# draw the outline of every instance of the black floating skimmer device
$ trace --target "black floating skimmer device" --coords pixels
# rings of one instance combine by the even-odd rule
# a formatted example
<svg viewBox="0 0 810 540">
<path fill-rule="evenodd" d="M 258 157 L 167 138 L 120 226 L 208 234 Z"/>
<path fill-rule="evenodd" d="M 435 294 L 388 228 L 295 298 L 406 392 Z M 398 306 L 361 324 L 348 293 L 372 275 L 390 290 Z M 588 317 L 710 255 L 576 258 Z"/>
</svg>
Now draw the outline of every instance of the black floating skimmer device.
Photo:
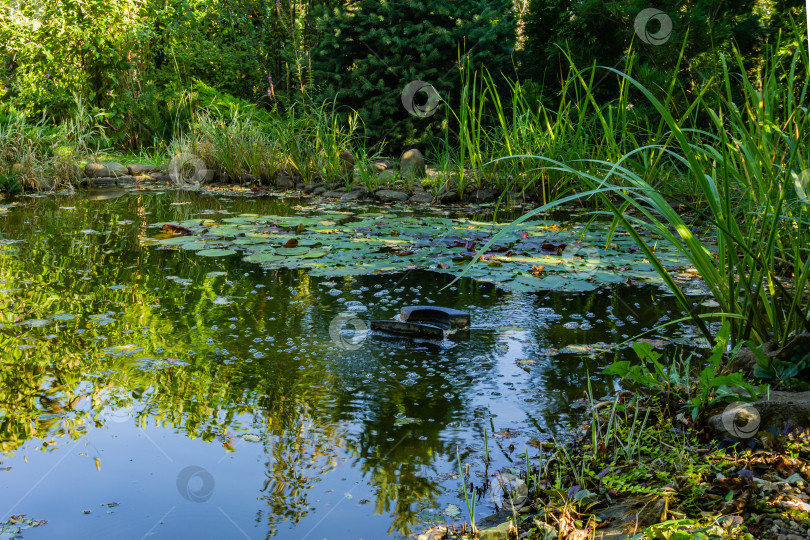
<svg viewBox="0 0 810 540">
<path fill-rule="evenodd" d="M 398 320 L 394 319 L 388 320 L 371 320 L 370 329 L 386 333 L 415 338 L 421 338 L 441 340 L 445 338 L 446 333 L 469 329 L 470 323 L 470 315 L 466 312 L 450 308 L 427 306 L 408 306 L 401 309 Z"/>
</svg>

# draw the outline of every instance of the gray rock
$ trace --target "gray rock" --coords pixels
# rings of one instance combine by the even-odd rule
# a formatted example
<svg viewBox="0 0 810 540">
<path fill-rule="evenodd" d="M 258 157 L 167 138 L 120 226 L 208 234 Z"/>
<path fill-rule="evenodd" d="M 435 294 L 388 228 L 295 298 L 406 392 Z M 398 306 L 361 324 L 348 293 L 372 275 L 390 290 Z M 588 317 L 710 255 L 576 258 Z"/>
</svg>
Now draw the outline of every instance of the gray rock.
<svg viewBox="0 0 810 540">
<path fill-rule="evenodd" d="M 129 175 L 136 177 L 146 175 L 153 172 L 157 170 L 157 167 L 153 165 L 143 164 L 132 164 L 127 166 L 127 171 Z"/>
<path fill-rule="evenodd" d="M 319 195 L 324 193 L 328 190 L 325 186 L 321 185 L 312 190 L 312 194 L 315 195 Z"/>
<path fill-rule="evenodd" d="M 365 196 L 367 190 L 361 189 L 357 189 L 343 194 L 339 197 L 341 201 L 348 201 L 357 200 Z"/>
<path fill-rule="evenodd" d="M 474 202 L 483 203 L 491 202 L 497 199 L 500 194 L 498 191 L 489 189 L 481 189 L 473 191 L 469 196 L 469 199 Z"/>
<path fill-rule="evenodd" d="M 510 521 L 506 521 L 496 526 L 484 528 L 479 530 L 478 537 L 479 540 L 505 540 L 509 538 L 510 527 L 515 528 Z"/>
<path fill-rule="evenodd" d="M 277 188 L 284 189 L 291 189 L 294 187 L 295 183 L 291 177 L 286 173 L 281 173 L 276 179 L 275 183 Z"/>
<path fill-rule="evenodd" d="M 369 171 L 375 173 L 380 173 L 388 169 L 386 163 L 377 161 L 379 162 L 370 163 L 369 167 Z"/>
<path fill-rule="evenodd" d="M 378 199 L 383 202 L 392 202 L 396 201 L 403 202 L 408 200 L 409 198 L 408 194 L 401 191 L 389 190 L 378 190 L 375 195 Z"/>
<path fill-rule="evenodd" d="M 324 186 L 323 185 L 322 183 L 311 183 L 303 186 L 302 190 L 306 193 L 312 193 L 317 189 Z M 324 189 L 320 192 L 326 191 L 326 190 L 325 186 Z"/>
<path fill-rule="evenodd" d="M 774 430 L 780 434 L 788 425 L 810 429 L 810 391 L 804 392 L 789 392 L 771 391 L 770 400 L 726 406 L 722 413 L 710 417 L 708 424 L 721 436 L 727 436 L 738 439 L 749 439 L 757 435 L 760 430 Z"/>
<path fill-rule="evenodd" d="M 400 173 L 403 178 L 420 178 L 425 176 L 426 172 L 426 165 L 422 153 L 417 149 L 410 149 L 404 153 L 400 162 Z"/>
<path fill-rule="evenodd" d="M 438 198 L 442 204 L 448 204 L 460 202 L 461 198 L 457 192 L 453 190 L 444 193 Z"/>
<path fill-rule="evenodd" d="M 352 153 L 345 149 L 340 153 L 341 167 L 344 172 L 349 172 L 354 169 L 355 163 L 355 159 Z"/>
<path fill-rule="evenodd" d="M 128 175 L 128 169 L 121 164 L 116 162 L 103 162 L 101 163 L 91 162 L 86 164 L 84 171 L 86 177 L 91 178 L 104 178 Z"/>
<path fill-rule="evenodd" d="M 162 178 L 162 177 L 166 176 L 166 173 L 165 172 L 157 171 L 155 172 L 149 173 L 148 177 L 149 176 L 154 179 Z"/>
<path fill-rule="evenodd" d="M 432 202 L 434 198 L 433 195 L 423 190 L 415 190 L 412 195 L 410 199 L 411 202 L 424 203 L 428 203 Z"/>
</svg>

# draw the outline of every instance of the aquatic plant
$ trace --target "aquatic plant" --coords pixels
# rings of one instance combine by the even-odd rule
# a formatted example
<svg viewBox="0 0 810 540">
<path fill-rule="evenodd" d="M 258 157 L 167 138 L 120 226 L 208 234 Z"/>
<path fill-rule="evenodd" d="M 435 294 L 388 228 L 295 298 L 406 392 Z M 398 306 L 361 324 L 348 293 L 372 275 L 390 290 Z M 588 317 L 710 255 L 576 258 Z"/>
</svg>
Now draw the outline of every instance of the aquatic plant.
<svg viewBox="0 0 810 540">
<path fill-rule="evenodd" d="M 746 73 L 743 59 L 737 51 L 732 58 L 738 71 L 733 72 L 724 58 L 722 87 L 716 88 L 712 106 L 699 94 L 689 108 L 701 110 L 710 120 L 709 129 L 685 129 L 667 106 L 668 98 L 662 101 L 632 77 L 613 68 L 603 68 L 625 79 L 655 107 L 669 131 L 665 135 L 670 142 L 640 146 L 614 161 L 587 158 L 587 167 L 533 154 L 541 168 L 575 175 L 587 191 L 545 204 L 513 222 L 511 228 L 558 205 L 583 197 L 596 197 L 614 218 L 614 225 L 630 235 L 693 322 L 710 342 L 715 338 L 703 319 L 711 316 L 732 321 L 731 344 L 750 339 L 759 344 L 772 340 L 781 345 L 792 335 L 810 329 L 810 307 L 806 295 L 810 273 L 810 232 L 807 199 L 795 189 L 807 176 L 808 163 L 802 151 L 810 141 L 810 119 L 804 106 L 810 85 L 805 42 L 803 37 L 795 49 L 768 58 L 759 83 Z M 636 155 L 652 152 L 679 164 L 698 190 L 704 206 L 690 208 L 714 228 L 705 236 L 698 235 L 655 186 L 630 164 Z M 641 238 L 642 230 L 657 235 L 689 260 L 709 289 L 710 295 L 719 305 L 715 313 L 699 314 L 693 301 L 689 299 L 659 258 L 660 245 Z M 609 121 L 598 107 L 592 109 L 608 133 Z M 478 251 L 484 253 L 499 238 L 497 234 Z M 733 98 L 736 87 L 745 100 L 739 106 Z M 651 171 L 660 169 L 660 157 L 652 165 Z M 531 157 L 523 155 L 505 159 L 517 159 Z"/>
</svg>

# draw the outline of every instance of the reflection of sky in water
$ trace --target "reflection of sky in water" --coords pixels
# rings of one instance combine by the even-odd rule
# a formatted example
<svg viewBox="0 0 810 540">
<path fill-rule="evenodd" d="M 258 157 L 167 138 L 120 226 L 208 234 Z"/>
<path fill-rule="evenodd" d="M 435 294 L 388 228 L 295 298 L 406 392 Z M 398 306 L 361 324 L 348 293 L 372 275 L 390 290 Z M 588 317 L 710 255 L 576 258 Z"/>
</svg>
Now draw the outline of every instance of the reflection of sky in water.
<svg viewBox="0 0 810 540">
<path fill-rule="evenodd" d="M 449 503 L 458 504 L 455 447 L 475 471 L 483 472 L 484 431 L 490 435 L 491 470 L 517 461 L 527 442 L 578 422 L 588 374 L 597 397 L 608 395 L 613 387 L 599 375 L 601 368 L 628 351 L 603 355 L 576 354 L 595 344 L 621 342 L 660 321 L 666 304 L 652 288 L 623 288 L 568 295 L 507 293 L 466 279 L 444 289 L 451 277 L 424 271 L 327 280 L 296 271 L 266 271 L 237 259 L 206 259 L 189 252 L 140 247 L 139 238 L 155 234 L 149 223 L 194 218 L 205 210 L 283 214 L 291 208 L 275 199 L 234 200 L 179 193 L 140 193 L 100 202 L 68 197 L 29 200 L 0 219 L 0 324 L 4 369 L 2 401 L 4 455 L 0 510 L 50 520 L 46 526 L 25 531 L 26 538 L 192 537 L 265 538 L 381 537 L 391 528 L 405 528 L 419 518 L 434 517 Z M 351 313 L 363 322 L 394 317 L 402 305 L 442 305 L 472 312 L 472 328 L 442 343 L 358 334 L 358 347 L 341 347 L 330 333 L 330 324 L 339 314 Z M 205 471 L 176 483 L 192 465 Z M 43 453 L 37 449 L 53 439 L 55 448 Z"/>
</svg>

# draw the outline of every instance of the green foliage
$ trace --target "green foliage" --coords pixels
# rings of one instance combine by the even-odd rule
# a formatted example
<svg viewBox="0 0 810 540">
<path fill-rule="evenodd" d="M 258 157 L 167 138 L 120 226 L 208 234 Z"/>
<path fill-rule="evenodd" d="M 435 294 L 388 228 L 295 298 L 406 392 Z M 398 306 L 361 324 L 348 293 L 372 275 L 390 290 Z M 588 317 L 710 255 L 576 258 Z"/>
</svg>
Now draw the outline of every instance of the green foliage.
<svg viewBox="0 0 810 540">
<path fill-rule="evenodd" d="M 457 88 L 460 78 L 460 56 L 469 55 L 471 64 L 476 69 L 483 65 L 493 73 L 508 72 L 516 28 L 511 2 L 506 0 L 474 0 L 429 2 L 422 0 L 393 0 L 385 2 L 375 2 L 364 0 L 333 9 L 323 8 L 317 12 L 316 24 L 323 37 L 312 52 L 313 80 L 321 88 L 318 101 L 329 100 L 358 112 L 369 134 L 375 138 L 411 143 L 430 139 L 444 120 L 439 109 L 434 116 L 423 118 L 410 115 L 403 105 L 401 96 L 406 85 L 413 81 L 424 81 L 433 86 L 442 99 L 455 106 L 459 99 Z M 420 98 L 424 101 L 424 95 L 417 93 L 417 104 Z"/>
<path fill-rule="evenodd" d="M 667 393 L 677 396 L 691 411 L 692 420 L 696 419 L 700 412 L 718 401 L 756 400 L 756 391 L 740 373 L 720 375 L 725 353 L 730 341 L 730 324 L 726 321 L 717 336 L 716 343 L 697 380 L 693 382 L 690 371 L 692 355 L 687 358 L 682 370 L 673 362 L 668 370 L 658 359 L 662 356 L 655 351 L 651 344 L 643 342 L 634 342 L 633 348 L 641 360 L 641 364 L 634 364 L 628 361 L 616 361 L 603 372 L 608 375 L 615 375 L 652 390 L 657 394 Z M 744 388 L 750 396 L 745 397 L 732 388 Z M 736 354 L 742 344 L 739 344 L 732 355 Z M 652 365 L 653 369 L 648 368 L 648 364 Z"/>
<path fill-rule="evenodd" d="M 810 353 L 797 351 L 789 360 L 783 360 L 765 355 L 761 347 L 757 347 L 751 340 L 747 344 L 756 357 L 756 363 L 753 371 L 753 375 L 762 380 L 778 382 L 783 385 L 810 366 Z"/>
<path fill-rule="evenodd" d="M 756 0 L 747 0 L 721 3 L 714 0 L 667 0 L 655 3 L 652 7 L 664 12 L 671 25 L 671 33 L 667 35 L 661 20 L 650 20 L 646 25 L 636 20 L 639 13 L 652 5 L 646 0 L 632 0 L 628 2 L 613 2 L 605 0 L 530 0 L 525 22 L 526 47 L 521 60 L 523 73 L 544 84 L 545 99 L 552 99 L 561 77 L 572 63 L 576 65 L 596 65 L 617 67 L 624 64 L 631 49 L 637 56 L 635 72 L 640 82 L 650 89 L 665 89 L 674 69 L 681 74 L 685 93 L 691 94 L 710 76 L 720 71 L 716 52 L 729 52 L 732 40 L 736 40 L 746 58 L 752 58 L 765 39 L 765 31 Z M 613 97 L 619 87 L 614 79 L 607 78 L 594 91 L 602 99 Z M 644 41 L 661 31 L 661 41 Z M 635 31 L 638 22 L 641 36 Z M 686 45 L 681 55 L 681 46 Z"/>
</svg>

